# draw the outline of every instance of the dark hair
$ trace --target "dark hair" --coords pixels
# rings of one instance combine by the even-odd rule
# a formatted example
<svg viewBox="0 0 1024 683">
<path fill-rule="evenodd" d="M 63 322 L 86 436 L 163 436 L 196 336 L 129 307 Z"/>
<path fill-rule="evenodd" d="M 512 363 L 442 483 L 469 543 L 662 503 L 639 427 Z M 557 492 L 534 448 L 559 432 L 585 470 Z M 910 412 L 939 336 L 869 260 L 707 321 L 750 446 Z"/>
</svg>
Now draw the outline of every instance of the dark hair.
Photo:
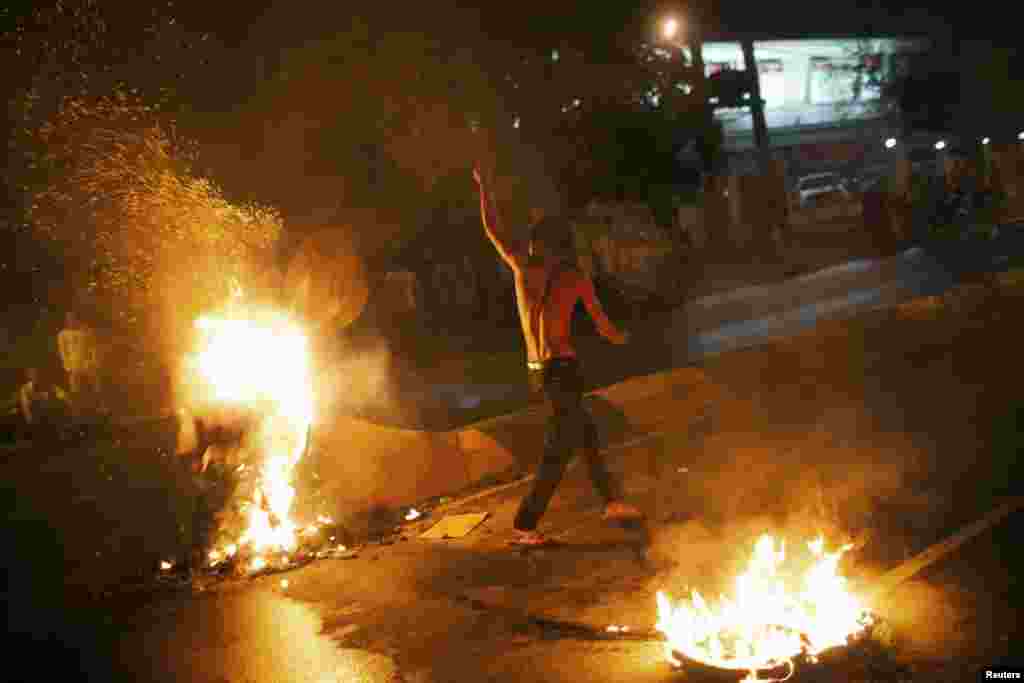
<svg viewBox="0 0 1024 683">
<path fill-rule="evenodd" d="M 561 217 L 546 217 L 531 227 L 529 238 L 531 242 L 543 245 L 547 249 L 561 256 L 566 257 L 570 254 L 575 255 L 575 237 L 571 226 L 568 221 Z"/>
</svg>

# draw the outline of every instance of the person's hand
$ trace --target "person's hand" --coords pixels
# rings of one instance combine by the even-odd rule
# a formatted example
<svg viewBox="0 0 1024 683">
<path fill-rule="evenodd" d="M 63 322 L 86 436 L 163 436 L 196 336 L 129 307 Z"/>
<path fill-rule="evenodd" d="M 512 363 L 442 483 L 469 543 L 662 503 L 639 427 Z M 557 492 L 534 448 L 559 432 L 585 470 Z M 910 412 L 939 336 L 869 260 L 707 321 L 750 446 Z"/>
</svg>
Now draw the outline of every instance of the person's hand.
<svg viewBox="0 0 1024 683">
<path fill-rule="evenodd" d="M 474 179 L 478 185 L 483 185 L 482 175 L 480 170 L 479 165 L 474 165 L 473 171 L 472 171 Z"/>
</svg>

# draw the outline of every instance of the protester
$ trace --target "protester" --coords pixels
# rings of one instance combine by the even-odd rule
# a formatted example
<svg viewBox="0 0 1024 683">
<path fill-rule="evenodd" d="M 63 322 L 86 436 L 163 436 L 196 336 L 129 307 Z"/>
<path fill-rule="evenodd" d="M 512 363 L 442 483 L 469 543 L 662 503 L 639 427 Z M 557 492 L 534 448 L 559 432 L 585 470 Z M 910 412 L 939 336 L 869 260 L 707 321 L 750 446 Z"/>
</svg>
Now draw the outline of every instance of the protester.
<svg viewBox="0 0 1024 683">
<path fill-rule="evenodd" d="M 525 546 L 542 545 L 548 541 L 536 528 L 562 477 L 575 446 L 583 445 L 592 483 L 605 501 L 605 520 L 634 520 L 642 518 L 642 512 L 623 502 L 601 456 L 596 425 L 582 404 L 584 383 L 571 336 L 571 318 L 576 302 L 582 300 L 602 336 L 616 344 L 625 344 L 628 337 L 609 320 L 597 299 L 592 281 L 577 268 L 574 237 L 567 223 L 558 219 L 536 217 L 526 252 L 512 248 L 500 233 L 499 217 L 488 184 L 478 168 L 473 173 L 479 187 L 483 228 L 504 262 L 513 270 L 520 322 L 526 344 L 531 387 L 542 392 L 552 411 L 547 428 L 544 451 L 532 489 L 522 501 L 514 522 L 516 535 L 512 543 Z"/>
<path fill-rule="evenodd" d="M 79 417 L 89 412 L 104 412 L 104 398 L 99 376 L 99 354 L 97 338 L 94 331 L 80 321 L 74 313 L 68 312 L 65 327 L 58 335 L 58 344 L 61 360 L 66 373 L 74 412 Z"/>
<path fill-rule="evenodd" d="M 20 388 L 18 394 L 18 405 L 19 413 L 24 423 L 30 427 L 36 423 L 36 409 L 42 397 L 42 393 L 39 386 L 38 371 L 34 368 L 30 368 L 26 370 L 26 381 Z"/>
<path fill-rule="evenodd" d="M 61 428 L 61 414 L 65 408 L 67 397 L 61 388 L 43 379 L 37 368 L 28 368 L 25 373 L 26 381 L 18 390 L 18 412 L 30 438 L 34 438 L 44 435 L 56 436 Z"/>
</svg>

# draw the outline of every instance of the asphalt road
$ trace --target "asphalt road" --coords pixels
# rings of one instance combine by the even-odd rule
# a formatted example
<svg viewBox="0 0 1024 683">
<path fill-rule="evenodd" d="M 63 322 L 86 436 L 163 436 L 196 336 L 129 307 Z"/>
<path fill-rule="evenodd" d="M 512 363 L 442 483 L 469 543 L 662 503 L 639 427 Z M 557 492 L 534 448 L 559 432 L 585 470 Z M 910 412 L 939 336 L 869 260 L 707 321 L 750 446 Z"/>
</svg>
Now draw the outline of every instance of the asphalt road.
<svg viewBox="0 0 1024 683">
<path fill-rule="evenodd" d="M 967 278 L 983 272 L 997 273 L 1005 270 L 1012 257 L 1024 255 L 1024 227 L 1017 225 L 1005 226 L 997 239 L 984 243 L 960 242 L 928 247 L 910 247 L 891 257 L 857 259 L 776 284 L 752 286 L 696 299 L 680 309 L 630 324 L 634 342 L 627 349 L 611 348 L 600 339 L 582 339 L 579 344 L 590 386 L 606 386 L 630 377 L 695 363 L 715 354 L 763 344 L 771 338 L 797 334 L 825 320 L 849 317 L 874 308 L 891 306 L 917 297 L 941 294 Z M 396 381 L 404 388 L 399 399 L 415 405 L 407 414 L 388 406 L 369 410 L 374 419 L 403 426 L 442 429 L 465 423 L 464 415 L 480 416 L 490 403 L 505 411 L 511 405 L 527 405 L 525 381 L 512 385 L 425 382 L 408 369 Z M 417 415 L 413 422 L 404 421 L 402 414 Z"/>
<path fill-rule="evenodd" d="M 828 357 L 813 336 L 789 348 L 729 356 L 716 378 L 732 391 L 735 416 L 722 415 L 701 443 L 663 453 L 643 445 L 621 450 L 615 460 L 629 491 L 657 522 L 649 551 L 639 555 L 636 534 L 595 524 L 599 506 L 579 468 L 570 475 L 544 522 L 546 530 L 566 536 L 568 546 L 526 555 L 509 551 L 504 543 L 520 491 L 512 490 L 476 505 L 492 516 L 467 540 L 432 543 L 416 540 L 414 528 L 393 545 L 367 545 L 355 559 L 327 561 L 209 593 L 128 604 L 119 599 L 72 605 L 60 591 L 63 543 L 43 519 L 19 526 L 4 543 L 9 652 L 7 680 L 244 681 L 259 683 L 367 681 L 419 683 L 450 681 L 681 681 L 665 663 L 659 643 L 603 639 L 528 617 L 522 610 L 548 604 L 568 615 L 650 628 L 655 616 L 650 591 L 685 564 L 692 571 L 723 564 L 724 534 L 710 540 L 701 529 L 717 520 L 749 520 L 794 497 L 789 477 L 814 465 L 830 466 L 834 496 L 849 495 L 842 473 L 869 481 L 869 473 L 917 457 L 920 449 L 934 451 L 933 472 L 946 472 L 942 482 L 922 481 L 873 491 L 894 500 L 873 510 L 872 524 L 886 533 L 874 562 L 887 566 L 983 512 L 966 504 L 950 507 L 947 501 L 969 499 L 971 437 L 980 433 L 973 407 L 991 393 L 1001 374 L 995 359 L 1010 357 L 1019 326 L 998 335 L 984 372 L 972 374 L 978 351 L 903 361 L 906 350 L 876 351 L 889 384 L 874 377 L 863 398 L 871 408 L 871 429 L 831 372 L 845 373 L 844 355 Z M 889 618 L 901 622 L 904 645 L 928 680 L 961 680 L 1020 652 L 1018 549 L 1021 520 L 1015 516 L 906 586 L 889 602 Z M 884 282 L 878 269 L 847 267 L 820 278 L 817 288 L 838 287 L 837 280 Z M 10 483 L 2 489 L 8 513 L 30 492 L 14 490 Z M 812 278 L 784 296 L 805 297 Z M 942 410 L 912 408 L 935 397 Z M 914 444 L 892 445 L 903 432 L 917 440 Z M 687 424 L 680 419 L 680 436 L 690 438 Z M 765 489 L 773 477 L 788 485 Z M 506 596 L 492 604 L 480 595 Z M 928 514 L 912 506 L 926 502 Z"/>
</svg>

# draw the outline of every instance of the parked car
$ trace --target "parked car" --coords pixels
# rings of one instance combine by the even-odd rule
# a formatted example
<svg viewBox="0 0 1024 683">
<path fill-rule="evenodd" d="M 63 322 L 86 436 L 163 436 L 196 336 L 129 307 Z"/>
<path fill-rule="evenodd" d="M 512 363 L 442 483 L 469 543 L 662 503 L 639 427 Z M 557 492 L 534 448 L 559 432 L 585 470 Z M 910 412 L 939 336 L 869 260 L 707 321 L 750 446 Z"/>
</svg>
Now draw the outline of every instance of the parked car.
<svg viewBox="0 0 1024 683">
<path fill-rule="evenodd" d="M 836 172 L 825 172 L 808 175 L 800 178 L 796 183 L 795 192 L 798 204 L 802 209 L 827 198 L 832 199 L 846 198 L 849 194 L 842 177 Z"/>
<path fill-rule="evenodd" d="M 862 193 L 879 187 L 887 180 L 892 171 L 889 166 L 876 165 L 866 167 L 854 173 L 846 180 L 845 187 L 849 193 Z"/>
</svg>

